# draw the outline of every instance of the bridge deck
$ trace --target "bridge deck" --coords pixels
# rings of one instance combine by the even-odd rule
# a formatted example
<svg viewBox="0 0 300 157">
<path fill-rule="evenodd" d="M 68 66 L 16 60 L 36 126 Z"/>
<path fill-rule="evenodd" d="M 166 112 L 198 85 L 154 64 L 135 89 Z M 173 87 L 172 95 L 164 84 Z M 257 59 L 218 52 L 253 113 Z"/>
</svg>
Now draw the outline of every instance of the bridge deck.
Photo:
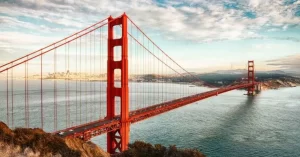
<svg viewBox="0 0 300 157">
<path fill-rule="evenodd" d="M 130 123 L 135 123 L 143 120 L 169 111 L 189 104 L 194 102 L 224 93 L 232 90 L 250 87 L 254 85 L 251 83 L 245 83 L 247 84 L 233 85 L 235 86 L 226 87 L 201 93 L 190 96 L 177 99 L 163 103 L 155 105 L 145 108 L 133 111 L 130 112 Z M 57 134 L 63 137 L 78 137 L 85 140 L 89 140 L 93 137 L 108 132 L 119 129 L 121 125 L 119 116 L 116 116 L 116 118 L 108 120 L 109 119 L 103 119 L 85 124 L 62 130 L 56 132 L 53 134 Z M 258 83 L 253 83 L 256 84 Z"/>
</svg>

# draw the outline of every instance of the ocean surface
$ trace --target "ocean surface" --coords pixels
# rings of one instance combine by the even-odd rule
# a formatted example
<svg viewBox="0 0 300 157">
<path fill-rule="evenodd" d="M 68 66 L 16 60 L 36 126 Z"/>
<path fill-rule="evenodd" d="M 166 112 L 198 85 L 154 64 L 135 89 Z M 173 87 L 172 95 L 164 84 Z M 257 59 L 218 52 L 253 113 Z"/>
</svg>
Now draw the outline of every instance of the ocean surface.
<svg viewBox="0 0 300 157">
<path fill-rule="evenodd" d="M 141 140 L 152 144 L 175 145 L 181 148 L 195 148 L 199 150 L 209 157 L 296 157 L 300 157 L 300 87 L 294 88 L 284 88 L 277 90 L 271 90 L 263 91 L 254 97 L 249 97 L 245 95 L 245 91 L 237 90 L 191 104 L 150 119 L 131 125 L 130 136 L 130 141 Z M 100 136 L 92 139 L 92 141 L 105 148 L 105 136 Z"/>
<path fill-rule="evenodd" d="M 173 145 L 182 148 L 194 148 L 199 150 L 209 157 L 272 157 L 276 156 L 285 157 L 296 157 L 300 156 L 300 87 L 293 88 L 283 88 L 276 90 L 270 90 L 264 91 L 253 97 L 245 96 L 246 91 L 240 90 L 233 91 L 188 105 L 132 125 L 130 128 L 130 142 L 140 140 L 154 144 Z M 63 129 L 66 125 L 75 125 L 80 122 L 75 120 L 81 116 L 82 122 L 96 120 L 100 117 L 105 117 L 105 112 L 106 82 L 82 82 L 82 90 L 87 90 L 76 94 L 75 82 L 70 81 L 69 84 L 71 90 L 69 100 L 71 113 L 77 112 L 74 106 L 82 107 L 82 113 L 77 113 L 77 116 L 71 115 L 69 124 L 66 121 L 67 117 L 65 112 L 66 96 L 64 91 L 66 82 L 62 81 L 58 81 L 58 91 L 57 95 L 59 124 L 57 129 Z M 143 102 L 156 103 L 162 100 L 169 100 L 182 96 L 182 90 L 188 91 L 192 93 L 207 91 L 212 89 L 201 87 L 193 87 L 189 85 L 169 84 L 164 84 L 165 95 L 158 94 L 156 90 L 161 88 L 161 84 L 157 83 L 130 83 L 130 104 L 143 104 Z M 12 114 L 14 117 L 14 127 L 20 127 L 24 126 L 24 89 L 23 81 L 16 80 L 13 87 L 13 91 L 14 108 L 11 104 L 11 84 L 9 84 L 9 125 L 12 126 Z M 29 99 L 30 103 L 29 109 L 30 115 L 30 127 L 39 127 L 41 123 L 40 120 L 40 101 L 39 80 L 28 82 L 31 87 Z M 43 81 L 44 90 L 43 95 L 44 118 L 45 122 L 44 129 L 49 132 L 53 131 L 53 81 Z M 7 123 L 7 97 L 5 81 L 0 81 L 0 120 Z M 105 149 L 106 147 L 106 135 L 95 137 L 91 140 Z M 132 110 L 138 106 L 131 106 Z M 81 103 L 78 102 L 81 96 Z"/>
</svg>

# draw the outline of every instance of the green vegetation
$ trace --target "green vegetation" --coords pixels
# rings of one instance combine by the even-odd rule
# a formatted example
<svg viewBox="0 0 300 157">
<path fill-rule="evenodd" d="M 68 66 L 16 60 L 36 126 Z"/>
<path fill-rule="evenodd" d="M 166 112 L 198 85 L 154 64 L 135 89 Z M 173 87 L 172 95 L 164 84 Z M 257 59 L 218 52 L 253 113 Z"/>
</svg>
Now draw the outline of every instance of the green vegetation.
<svg viewBox="0 0 300 157">
<path fill-rule="evenodd" d="M 132 144 L 129 144 L 129 149 L 126 151 L 120 154 L 115 155 L 113 156 L 120 157 L 205 157 L 204 155 L 197 150 L 195 149 L 179 149 L 175 146 L 173 145 L 168 147 L 168 148 L 163 146 L 159 144 L 151 145 L 151 144 L 140 141 L 137 141 Z"/>
</svg>

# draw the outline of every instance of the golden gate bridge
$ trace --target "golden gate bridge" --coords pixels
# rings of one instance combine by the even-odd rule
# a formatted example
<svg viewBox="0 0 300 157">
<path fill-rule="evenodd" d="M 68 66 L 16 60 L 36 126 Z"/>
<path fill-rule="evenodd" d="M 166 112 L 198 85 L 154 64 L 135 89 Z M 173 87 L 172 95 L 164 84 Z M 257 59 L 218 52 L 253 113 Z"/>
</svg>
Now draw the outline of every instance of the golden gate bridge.
<svg viewBox="0 0 300 157">
<path fill-rule="evenodd" d="M 109 17 L 63 39 L 31 53 L 0 66 L 2 99 L 0 105 L 5 106 L 6 110 L 2 112 L 1 120 L 11 127 L 39 127 L 45 130 L 64 137 L 80 138 L 87 141 L 98 135 L 107 133 L 107 151 L 112 154 L 126 150 L 129 142 L 130 125 L 135 123 L 186 105 L 236 89 L 247 89 L 249 95 L 253 96 L 260 83 L 255 81 L 254 66 L 254 61 L 248 61 L 248 70 L 247 79 L 236 84 L 204 92 L 195 89 L 186 88 L 187 83 L 212 87 L 182 67 L 168 55 L 156 44 L 125 14 L 115 18 Z M 168 93 L 170 88 L 175 93 Z"/>
</svg>

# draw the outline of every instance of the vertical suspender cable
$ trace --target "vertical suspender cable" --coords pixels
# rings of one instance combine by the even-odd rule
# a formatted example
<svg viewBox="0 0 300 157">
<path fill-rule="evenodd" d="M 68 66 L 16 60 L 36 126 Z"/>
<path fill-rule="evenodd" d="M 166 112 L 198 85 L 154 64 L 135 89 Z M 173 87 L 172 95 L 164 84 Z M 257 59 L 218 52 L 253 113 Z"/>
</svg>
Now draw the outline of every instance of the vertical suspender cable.
<svg viewBox="0 0 300 157">
<path fill-rule="evenodd" d="M 102 27 L 101 26 L 100 31 L 100 71 L 99 69 L 100 73 L 100 77 L 101 79 L 101 74 L 102 64 L 101 64 L 104 57 L 102 57 L 103 53 L 104 44 L 104 40 L 102 39 L 103 37 L 102 38 L 103 34 L 102 36 L 102 29 L 101 31 Z M 101 91 L 103 87 L 102 88 L 102 83 L 100 80 L 100 117 L 102 117 L 102 104 L 101 106 L 102 102 Z"/>
<path fill-rule="evenodd" d="M 146 78 L 145 75 L 145 48 L 143 48 L 143 68 L 142 66 L 143 70 L 143 74 L 144 80 Z M 145 107 L 145 81 L 143 81 L 143 93 L 142 91 L 143 97 L 143 107 Z M 145 45 L 144 42 L 144 36 L 142 36 L 143 38 L 143 47 Z"/>
<path fill-rule="evenodd" d="M 136 57 L 135 62 L 136 60 L 136 66 L 134 66 L 138 69 L 136 69 L 139 77 L 138 76 L 140 82 L 141 79 L 141 77 L 140 68 L 141 66 L 139 65 L 141 58 L 140 60 L 139 54 L 140 54 L 138 50 L 139 50 L 136 42 L 135 40 L 135 45 Z M 137 99 L 136 103 L 138 107 L 139 109 L 141 105 L 139 104 L 141 104 L 140 99 L 141 101 L 140 96 L 140 88 L 136 87 L 137 91 L 136 92 L 136 99 Z M 136 29 L 136 35 L 138 40 L 138 32 Z"/>
<path fill-rule="evenodd" d="M 89 74 L 89 106 L 88 106 L 90 111 L 88 112 L 91 113 L 89 117 L 89 121 L 91 121 L 92 113 L 92 84 L 90 79 L 92 75 L 92 33 L 89 33 L 90 37 L 90 44 L 89 49 L 90 51 L 89 56 L 90 54 L 89 58 L 90 56 L 89 61 L 90 65 Z"/>
<path fill-rule="evenodd" d="M 85 110 L 86 114 L 85 112 L 86 118 L 86 122 L 88 122 L 87 117 L 87 112 L 88 114 L 87 109 L 87 69 L 88 71 L 87 64 L 87 35 L 86 35 L 85 50 Z"/>
<path fill-rule="evenodd" d="M 12 110 L 11 114 L 12 120 L 12 127 L 14 127 L 14 97 L 13 99 L 14 95 L 14 91 L 13 86 L 14 88 L 13 81 L 13 69 L 12 67 L 11 74 L 11 96 Z"/>
<path fill-rule="evenodd" d="M 69 51 L 70 44 L 69 42 L 67 43 L 68 49 L 68 68 L 67 75 L 68 79 L 67 84 L 67 97 L 68 111 L 68 127 L 72 126 L 71 125 L 70 118 L 70 99 L 69 101 L 70 93 L 70 88 L 69 84 L 70 80 L 69 82 L 70 78 L 70 58 L 69 60 L 70 56 Z"/>
<path fill-rule="evenodd" d="M 24 106 L 25 104 L 24 108 L 25 118 L 24 116 L 25 123 L 25 127 L 28 127 L 27 114 L 27 60 L 24 64 L 25 66 L 25 70 L 24 68 L 25 72 L 24 70 L 25 75 L 24 79 L 25 85 L 25 93 L 24 98 L 25 102 Z"/>
<path fill-rule="evenodd" d="M 26 95 L 26 87 L 27 89 L 26 85 L 27 87 L 26 82 L 26 61 L 24 64 L 25 69 L 24 67 L 24 74 L 25 72 L 24 76 L 25 74 L 24 79 L 24 86 L 25 84 L 24 93 L 25 93 L 24 96 L 24 119 L 25 123 L 24 127 L 28 126 L 27 125 L 27 120 L 26 122 L 27 114 L 26 112 L 27 104 L 26 105 L 27 101 L 26 98 L 27 100 Z"/>
<path fill-rule="evenodd" d="M 26 80 L 27 84 L 26 82 L 27 86 L 27 96 L 26 94 L 27 100 L 26 98 L 27 102 L 27 125 L 28 123 L 27 127 L 29 128 L 30 124 L 30 118 L 29 120 L 30 116 L 29 103 L 29 89 L 28 74 L 28 70 L 29 70 L 28 66 L 29 62 L 27 62 L 27 66 L 26 75 L 27 76 Z M 28 57 L 27 55 L 27 59 L 28 61 Z"/>
<path fill-rule="evenodd" d="M 101 51 L 102 43 L 101 34 L 102 30 L 101 32 L 101 28 L 100 26 L 99 33 L 99 69 L 100 67 L 99 72 L 99 89 L 100 87 L 99 94 L 99 119 L 101 119 L 101 82 L 102 84 L 101 79 L 101 60 L 102 62 L 101 57 Z"/>
<path fill-rule="evenodd" d="M 7 76 L 6 81 L 7 79 L 6 84 L 7 85 L 6 88 L 7 86 L 6 92 L 7 106 L 6 108 L 7 112 L 6 110 L 7 118 L 6 116 L 7 120 L 7 124 L 9 127 L 9 81 L 8 76 L 9 70 L 7 70 Z"/>
<path fill-rule="evenodd" d="M 57 58 L 56 53 L 56 48 L 54 51 L 54 77 L 53 75 L 54 79 L 54 129 L 56 132 L 57 128 L 57 86 L 56 75 L 57 71 L 56 66 L 56 56 Z"/>
<path fill-rule="evenodd" d="M 82 124 L 82 117 L 81 119 L 82 114 L 81 109 L 82 111 L 82 102 L 81 98 L 82 100 L 81 94 L 82 96 L 82 83 L 81 85 L 82 80 L 81 75 L 82 77 L 82 73 L 81 68 L 82 70 L 81 65 L 81 61 L 82 58 L 81 53 L 82 55 L 81 50 L 81 36 L 80 39 L 80 55 L 79 59 L 80 57 L 79 63 L 80 61 L 79 66 L 80 64 L 80 71 L 79 69 L 80 73 L 79 72 L 80 76 L 80 84 L 79 82 L 80 86 L 80 90 L 79 88 L 80 92 L 79 95 L 80 93 L 80 114 L 79 112 L 80 116 L 79 114 L 80 118 L 79 117 L 80 120 L 80 124 Z"/>
<path fill-rule="evenodd" d="M 41 126 L 42 130 L 44 126 L 43 113 L 43 81 L 42 76 L 43 78 L 43 56 L 42 54 L 41 56 L 41 81 L 40 79 L 41 83 Z M 42 53 L 42 52 L 41 50 L 41 55 Z"/>
<path fill-rule="evenodd" d="M 157 80 L 157 76 L 155 72 L 155 60 L 152 56 L 152 60 L 151 64 L 153 64 L 152 69 L 153 67 L 152 72 L 155 77 L 154 76 L 155 80 Z M 156 83 L 152 85 L 153 87 L 152 93 L 153 92 L 152 94 L 155 95 L 154 93 L 156 93 L 155 88 L 156 90 L 155 85 L 158 85 Z M 155 53 L 154 50 L 154 46 L 152 43 L 152 49 L 153 53 Z M 156 103 L 155 100 L 154 103 Z"/>
<path fill-rule="evenodd" d="M 77 99 L 78 101 L 77 97 L 78 87 L 78 77 L 77 62 L 77 34 L 76 36 L 76 60 L 75 58 L 76 62 L 75 60 L 76 68 L 75 72 L 76 71 L 75 73 L 76 85 L 75 96 L 76 94 L 76 105 L 75 103 L 76 107 L 75 120 L 75 122 L 76 126 L 78 123 L 78 117 L 77 119 L 78 115 L 78 104 Z"/>
<path fill-rule="evenodd" d="M 96 56 L 95 55 L 95 49 L 96 49 L 95 45 L 96 47 L 95 42 L 95 37 L 96 29 L 94 32 L 94 42 L 93 40 L 94 46 L 94 53 L 93 54 L 94 58 L 92 59 L 94 59 L 93 64 L 93 70 L 94 68 L 93 76 L 93 80 L 94 78 L 93 83 L 93 114 L 92 121 L 94 118 L 96 109 L 95 111 L 95 109 L 96 105 L 95 107 L 95 80 L 96 82 L 95 77 L 96 79 L 95 75 L 96 77 L 95 72 L 95 67 L 96 59 L 95 61 Z"/>
<path fill-rule="evenodd" d="M 149 63 L 147 65 L 147 62 L 149 62 L 150 58 L 149 57 L 148 58 L 149 54 L 148 52 L 146 56 L 146 61 L 148 61 L 146 62 L 147 68 L 146 75 L 150 76 L 149 77 L 149 79 L 147 85 L 146 91 L 149 92 L 151 91 L 151 86 L 149 85 L 153 85 L 149 83 L 151 83 L 151 79 L 152 77 L 150 71 L 150 67 L 151 67 Z M 146 97 L 146 108 L 149 104 L 150 99 L 147 99 Z M 149 49 L 149 41 L 148 39 L 147 49 Z"/>
<path fill-rule="evenodd" d="M 65 69 L 64 78 L 65 82 L 64 80 L 65 86 L 65 119 L 66 121 L 65 120 L 66 124 L 66 128 L 68 128 L 68 119 L 67 112 L 68 114 L 67 109 L 67 76 L 66 78 L 67 74 L 67 47 L 68 46 L 64 45 L 65 49 L 65 54 L 64 52 L 65 56 Z"/>
</svg>

